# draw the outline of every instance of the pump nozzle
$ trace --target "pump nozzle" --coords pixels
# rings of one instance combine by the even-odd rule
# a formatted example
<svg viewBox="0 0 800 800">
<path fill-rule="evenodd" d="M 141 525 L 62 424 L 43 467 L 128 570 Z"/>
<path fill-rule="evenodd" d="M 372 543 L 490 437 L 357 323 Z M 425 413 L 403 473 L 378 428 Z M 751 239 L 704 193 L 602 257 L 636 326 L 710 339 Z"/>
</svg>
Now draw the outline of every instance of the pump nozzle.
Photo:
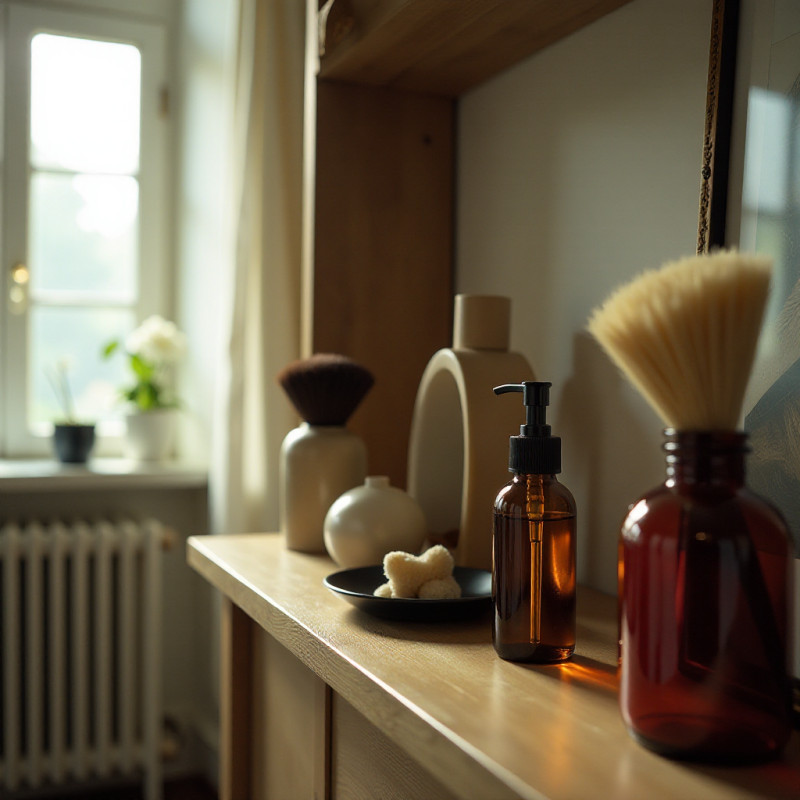
<svg viewBox="0 0 800 800">
<path fill-rule="evenodd" d="M 492 389 L 497 395 L 510 392 L 518 392 L 523 394 L 523 403 L 526 408 L 526 424 L 520 427 L 520 436 L 549 436 L 552 428 L 546 424 L 546 409 L 549 404 L 549 388 L 553 385 L 549 382 L 525 381 L 519 384 L 505 384 Z"/>
<path fill-rule="evenodd" d="M 518 384 L 505 384 L 493 388 L 495 394 L 514 392 L 523 393 L 523 403 L 526 409 L 526 423 L 520 426 L 520 437 L 511 436 L 509 466 L 510 471 L 522 474 L 530 473 L 547 474 L 554 474 L 561 471 L 561 462 L 560 439 L 551 435 L 551 426 L 546 423 L 546 409 L 549 404 L 549 394 L 550 382 L 526 381 Z"/>
</svg>

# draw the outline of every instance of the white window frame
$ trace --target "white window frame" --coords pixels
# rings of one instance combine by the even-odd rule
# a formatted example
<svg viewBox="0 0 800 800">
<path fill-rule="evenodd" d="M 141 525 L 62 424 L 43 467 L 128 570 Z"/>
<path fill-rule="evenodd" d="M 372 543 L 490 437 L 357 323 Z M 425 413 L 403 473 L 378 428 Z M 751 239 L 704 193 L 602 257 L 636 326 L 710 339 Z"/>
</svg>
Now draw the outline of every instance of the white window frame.
<svg viewBox="0 0 800 800">
<path fill-rule="evenodd" d="M 35 436 L 27 428 L 28 314 L 14 314 L 9 311 L 8 295 L 12 267 L 18 263 L 28 264 L 28 217 L 30 110 L 30 45 L 33 35 L 47 33 L 120 42 L 137 46 L 142 53 L 141 114 L 139 188 L 139 296 L 134 311 L 138 321 L 153 313 L 166 314 L 170 276 L 167 267 L 169 251 L 168 190 L 170 183 L 168 168 L 169 121 L 162 107 L 167 82 L 166 30 L 164 24 L 129 20 L 120 16 L 9 3 L 4 5 L 0 32 L 3 44 L 3 121 L 0 154 L 2 161 L 2 258 L 4 299 L 0 313 L 0 356 L 0 457 L 40 456 L 53 452 L 49 436 Z M 121 429 L 117 435 L 99 437 L 95 450 L 95 455 L 117 455 L 122 449 Z M 104 344 L 98 341 L 98 354 Z"/>
</svg>

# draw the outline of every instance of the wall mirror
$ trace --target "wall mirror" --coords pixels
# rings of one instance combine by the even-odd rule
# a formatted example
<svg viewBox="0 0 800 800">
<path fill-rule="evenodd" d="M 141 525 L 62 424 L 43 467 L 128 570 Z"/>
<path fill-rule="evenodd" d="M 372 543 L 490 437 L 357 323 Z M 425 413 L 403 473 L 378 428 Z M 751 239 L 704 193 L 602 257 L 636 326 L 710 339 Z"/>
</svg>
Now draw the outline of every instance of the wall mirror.
<svg viewBox="0 0 800 800">
<path fill-rule="evenodd" d="M 737 246 L 742 251 L 769 254 L 775 262 L 770 298 L 756 362 L 745 402 L 745 424 L 753 450 L 748 462 L 748 482 L 753 489 L 772 500 L 786 516 L 795 537 L 796 554 L 800 555 L 800 4 L 795 0 L 714 0 L 698 250 L 702 252 L 717 246 Z"/>
</svg>

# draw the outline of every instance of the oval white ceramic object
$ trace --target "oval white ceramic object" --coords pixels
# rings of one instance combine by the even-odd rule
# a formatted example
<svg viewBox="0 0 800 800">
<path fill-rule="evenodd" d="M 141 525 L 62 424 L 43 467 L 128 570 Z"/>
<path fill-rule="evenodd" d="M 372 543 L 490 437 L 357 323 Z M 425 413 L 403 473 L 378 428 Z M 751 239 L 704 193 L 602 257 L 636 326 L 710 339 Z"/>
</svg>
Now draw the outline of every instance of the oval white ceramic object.
<svg viewBox="0 0 800 800">
<path fill-rule="evenodd" d="M 436 351 L 422 375 L 415 402 L 410 433 L 407 484 L 408 492 L 420 505 L 426 517 L 431 544 L 456 534 L 455 564 L 492 570 L 491 522 L 487 525 L 487 509 L 492 509 L 497 492 L 508 480 L 508 458 L 509 436 L 518 432 L 521 422 L 518 404 L 495 397 L 491 387 L 511 381 L 535 380 L 534 371 L 522 354 L 508 350 L 510 331 L 510 300 L 504 297 L 457 295 L 455 304 L 454 346 Z"/>
<path fill-rule="evenodd" d="M 328 552 L 335 562 L 344 568 L 348 568 L 380 564 L 388 551 L 399 550 L 416 554 L 423 544 L 427 531 L 424 513 L 418 503 L 409 495 L 399 488 L 390 486 L 388 476 L 368 476 L 363 486 L 357 487 L 346 492 L 333 503 L 325 517 L 324 540 Z"/>
</svg>

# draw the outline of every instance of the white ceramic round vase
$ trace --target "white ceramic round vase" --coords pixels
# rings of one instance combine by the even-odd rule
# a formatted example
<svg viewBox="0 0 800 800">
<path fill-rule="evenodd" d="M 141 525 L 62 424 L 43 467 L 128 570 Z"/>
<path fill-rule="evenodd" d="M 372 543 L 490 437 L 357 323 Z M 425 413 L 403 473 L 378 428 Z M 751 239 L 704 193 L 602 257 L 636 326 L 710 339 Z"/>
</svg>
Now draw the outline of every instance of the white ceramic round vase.
<svg viewBox="0 0 800 800">
<path fill-rule="evenodd" d="M 381 564 L 387 552 L 398 550 L 417 554 L 422 546 L 427 532 L 425 516 L 420 506 L 410 495 L 398 488 L 390 486 L 389 478 L 384 476 L 368 476 L 363 485 L 346 492 L 334 502 L 327 514 L 324 525 L 324 538 L 326 549 L 334 561 L 341 567 L 348 568 Z"/>
<path fill-rule="evenodd" d="M 124 445 L 124 452 L 127 458 L 137 461 L 163 461 L 172 455 L 175 437 L 175 432 L 177 420 L 176 410 L 171 408 L 162 408 L 146 411 L 129 413 L 126 418 L 126 433 Z"/>
<path fill-rule="evenodd" d="M 288 433 L 283 442 L 280 454 L 280 524 L 288 549 L 312 553 L 324 553 L 323 526 L 328 509 L 340 495 L 364 482 L 367 466 L 367 450 L 362 439 L 342 426 L 315 426 L 305 422 Z"/>
</svg>

